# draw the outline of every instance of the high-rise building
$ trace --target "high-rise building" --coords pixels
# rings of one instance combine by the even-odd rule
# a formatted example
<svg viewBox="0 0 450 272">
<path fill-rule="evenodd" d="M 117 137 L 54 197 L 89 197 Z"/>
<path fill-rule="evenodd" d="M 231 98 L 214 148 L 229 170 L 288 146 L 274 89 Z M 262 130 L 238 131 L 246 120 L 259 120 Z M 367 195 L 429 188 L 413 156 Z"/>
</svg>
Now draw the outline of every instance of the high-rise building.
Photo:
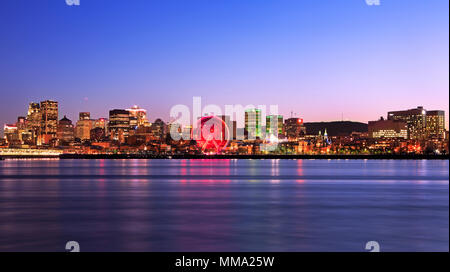
<svg viewBox="0 0 450 272">
<path fill-rule="evenodd" d="M 245 110 L 245 123 L 244 134 L 246 139 L 254 140 L 262 137 L 261 130 L 262 124 L 261 126 L 262 121 L 261 116 L 261 111 L 260 109 L 252 108 L 254 109 L 249 109 Z"/>
<path fill-rule="evenodd" d="M 131 108 L 126 110 L 130 113 L 130 125 L 131 129 L 135 129 L 139 126 L 150 126 L 150 124 L 148 120 L 147 119 L 147 112 L 146 110 L 141 108 L 136 105 L 135 105 Z"/>
<path fill-rule="evenodd" d="M 94 121 L 90 119 L 90 113 L 88 112 L 80 112 L 79 115 L 79 119 L 76 124 L 75 131 L 75 138 L 82 140 L 80 141 L 90 140 L 90 132 L 93 126 Z"/>
<path fill-rule="evenodd" d="M 29 104 L 27 117 L 26 118 L 26 124 L 27 128 L 32 134 L 32 140 L 33 144 L 37 144 L 38 142 L 38 138 L 40 135 L 41 125 L 42 115 L 40 112 L 40 104 L 38 103 L 33 103 L 33 102 Z"/>
<path fill-rule="evenodd" d="M 35 143 L 33 137 L 33 131 L 30 129 L 28 129 L 27 124 L 26 118 L 21 116 L 22 117 L 18 117 L 17 124 L 16 122 L 18 137 L 22 144 L 30 145 L 34 145 Z"/>
<path fill-rule="evenodd" d="M 426 122 L 427 138 L 438 139 L 445 139 L 445 112 L 440 110 L 434 110 L 432 111 L 427 111 L 426 116 Z"/>
<path fill-rule="evenodd" d="M 49 100 L 40 102 L 41 124 L 41 128 L 40 135 L 42 144 L 50 144 L 52 140 L 56 138 L 58 119 L 58 102 Z"/>
<path fill-rule="evenodd" d="M 71 120 L 64 116 L 59 122 L 58 124 L 57 135 L 60 145 L 65 145 L 69 143 L 74 141 L 74 127 Z"/>
<path fill-rule="evenodd" d="M 306 129 L 303 123 L 303 119 L 299 118 L 289 118 L 285 120 L 284 129 L 285 134 L 288 139 L 296 139 L 301 136 L 305 134 L 306 134 Z"/>
<path fill-rule="evenodd" d="M 269 115 L 267 116 L 266 117 L 266 138 L 270 138 L 272 135 L 276 137 L 278 137 L 282 135 L 283 133 L 283 116 L 281 115 Z"/>
<path fill-rule="evenodd" d="M 387 120 L 381 119 L 377 121 L 369 121 L 368 126 L 369 138 L 402 138 L 407 139 L 408 135 L 408 129 L 407 125 L 404 121 L 394 120 Z"/>
<path fill-rule="evenodd" d="M 408 127 L 408 139 L 425 139 L 426 135 L 426 110 L 420 106 L 415 109 L 411 109 L 402 111 L 394 111 L 388 112 L 388 120 L 393 120 L 402 121 L 406 123 Z"/>
<path fill-rule="evenodd" d="M 109 111 L 109 127 L 111 139 L 114 140 L 118 141 L 122 143 L 125 142 L 125 141 L 129 134 L 130 126 L 130 115 L 129 111 L 121 109 L 115 109 Z"/>
</svg>

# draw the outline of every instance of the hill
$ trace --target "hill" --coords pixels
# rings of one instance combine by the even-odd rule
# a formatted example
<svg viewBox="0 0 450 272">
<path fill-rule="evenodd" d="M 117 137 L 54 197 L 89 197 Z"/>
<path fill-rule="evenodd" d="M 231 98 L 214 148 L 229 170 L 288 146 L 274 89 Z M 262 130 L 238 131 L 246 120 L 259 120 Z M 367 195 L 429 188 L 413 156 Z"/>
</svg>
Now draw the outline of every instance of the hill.
<svg viewBox="0 0 450 272">
<path fill-rule="evenodd" d="M 306 128 L 306 133 L 310 135 L 316 135 L 320 132 L 324 133 L 325 129 L 327 130 L 328 136 L 344 136 L 349 135 L 353 132 L 368 132 L 368 124 L 364 123 L 348 121 L 334 121 L 332 122 L 308 122 L 304 124 Z"/>
</svg>

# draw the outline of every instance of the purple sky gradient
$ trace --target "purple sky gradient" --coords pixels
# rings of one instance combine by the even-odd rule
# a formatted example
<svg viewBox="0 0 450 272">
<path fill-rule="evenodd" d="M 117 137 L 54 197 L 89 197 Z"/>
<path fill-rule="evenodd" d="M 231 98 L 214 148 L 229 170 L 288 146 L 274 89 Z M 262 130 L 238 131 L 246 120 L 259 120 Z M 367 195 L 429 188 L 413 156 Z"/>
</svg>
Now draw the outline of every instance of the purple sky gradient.
<svg viewBox="0 0 450 272">
<path fill-rule="evenodd" d="M 280 113 L 289 118 L 291 110 L 307 122 L 316 121 L 347 120 L 366 122 L 386 115 L 387 111 L 407 109 L 422 106 L 429 110 L 445 110 L 447 128 L 449 117 L 449 12 L 448 1 L 440 0 L 424 1 L 414 0 L 381 1 L 381 6 L 367 6 L 364 0 L 294 1 L 216 0 L 168 1 L 82 1 L 79 7 L 67 7 L 64 0 L 44 1 L 8 0 L 0 8 L 0 123 L 13 123 L 19 115 L 25 116 L 28 102 L 52 99 L 60 102 L 60 119 L 64 114 L 76 122 L 79 111 L 90 111 L 93 118 L 108 117 L 108 109 L 127 108 L 135 104 L 147 109 L 151 121 L 159 117 L 168 120 L 170 108 L 176 104 L 192 105 L 192 96 L 201 96 L 204 104 L 278 105 Z"/>
</svg>

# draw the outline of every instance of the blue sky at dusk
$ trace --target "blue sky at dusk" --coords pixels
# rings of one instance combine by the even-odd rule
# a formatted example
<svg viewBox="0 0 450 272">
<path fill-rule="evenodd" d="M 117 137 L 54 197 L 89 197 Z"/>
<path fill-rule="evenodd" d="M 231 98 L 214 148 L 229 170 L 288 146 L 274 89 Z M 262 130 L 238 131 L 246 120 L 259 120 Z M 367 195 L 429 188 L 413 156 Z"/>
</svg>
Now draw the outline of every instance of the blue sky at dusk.
<svg viewBox="0 0 450 272">
<path fill-rule="evenodd" d="M 81 0 L 81 6 L 67 6 L 64 0 L 3 0 L 0 6 L 0 123 L 13 123 L 18 116 L 25 116 L 28 102 L 52 99 L 60 102 L 60 119 L 65 114 L 75 122 L 79 111 L 90 111 L 93 118 L 108 117 L 108 109 L 127 108 L 135 104 L 147 109 L 151 122 L 158 117 L 168 120 L 170 108 L 176 104 L 192 105 L 192 96 L 201 96 L 204 104 L 252 104 L 279 105 L 279 111 L 287 117 L 292 110 L 306 121 L 327 121 L 344 119 L 366 122 L 386 115 L 387 111 L 412 108 L 422 105 L 428 110 L 438 109 L 445 110 L 448 125 L 449 96 L 449 2 L 445 0 L 381 0 L 381 6 L 369 6 L 362 0 L 134 0 Z"/>
</svg>

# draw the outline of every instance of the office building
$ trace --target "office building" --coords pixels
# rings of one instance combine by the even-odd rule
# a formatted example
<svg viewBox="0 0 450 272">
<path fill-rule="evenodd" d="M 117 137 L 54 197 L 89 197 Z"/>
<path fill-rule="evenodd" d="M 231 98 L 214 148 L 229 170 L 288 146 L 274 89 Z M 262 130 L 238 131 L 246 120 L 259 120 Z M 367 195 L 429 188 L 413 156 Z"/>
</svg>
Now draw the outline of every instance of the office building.
<svg viewBox="0 0 450 272">
<path fill-rule="evenodd" d="M 376 121 L 369 121 L 368 126 L 369 138 L 399 138 L 408 139 L 408 128 L 407 124 L 403 121 L 393 120 L 385 120 L 381 118 L 380 120 Z"/>
<path fill-rule="evenodd" d="M 129 136 L 130 126 L 130 112 L 126 110 L 122 109 L 115 109 L 109 111 L 109 126 L 110 136 L 112 140 L 118 141 L 121 143 L 125 142 L 126 138 Z"/>
<path fill-rule="evenodd" d="M 434 110 L 432 111 L 427 111 L 426 116 L 426 126 L 427 138 L 430 139 L 445 139 L 445 112 L 440 110 Z"/>
<path fill-rule="evenodd" d="M 93 126 L 94 121 L 90 119 L 90 113 L 88 112 L 80 112 L 79 115 L 79 119 L 76 124 L 74 136 L 78 139 L 82 141 L 90 140 L 90 132 Z"/>
<path fill-rule="evenodd" d="M 408 139 L 426 139 L 426 110 L 420 106 L 415 109 L 411 109 L 402 111 L 394 111 L 388 112 L 388 120 L 402 121 L 406 123 L 408 128 Z"/>
<path fill-rule="evenodd" d="M 41 123 L 42 116 L 40 112 L 40 104 L 38 103 L 33 103 L 33 102 L 29 104 L 28 111 L 26 119 L 26 124 L 27 128 L 32 134 L 32 140 L 33 144 L 37 144 L 38 142 L 38 136 L 40 135 Z"/>
<path fill-rule="evenodd" d="M 129 112 L 130 118 L 130 127 L 131 129 L 135 129 L 139 126 L 150 126 L 150 124 L 147 118 L 147 112 L 146 110 L 141 108 L 136 105 L 131 108 L 126 110 Z"/>
<path fill-rule="evenodd" d="M 297 139 L 297 138 L 306 134 L 306 130 L 304 125 L 303 124 L 303 119 L 299 118 L 289 118 L 285 120 L 284 127 L 284 131 L 287 138 L 292 140 L 293 139 Z"/>
<path fill-rule="evenodd" d="M 41 125 L 40 132 L 40 144 L 50 144 L 56 137 L 58 121 L 58 102 L 49 100 L 40 102 Z"/>
<path fill-rule="evenodd" d="M 249 109 L 245 110 L 245 123 L 244 134 L 246 139 L 253 140 L 258 139 L 262 137 L 261 131 L 262 127 L 261 110 L 259 109 L 253 108 L 255 109 Z"/>
<path fill-rule="evenodd" d="M 74 127 L 71 120 L 65 116 L 58 122 L 57 136 L 60 145 L 65 145 L 70 143 L 74 141 Z"/>
<path fill-rule="evenodd" d="M 17 145 L 21 144 L 21 142 L 19 138 L 18 129 L 16 125 L 17 124 L 5 124 L 4 127 L 4 138 L 7 144 L 10 145 Z"/>
<path fill-rule="evenodd" d="M 277 138 L 283 134 L 283 116 L 281 115 L 269 115 L 267 116 L 266 117 L 266 138 L 270 138 L 272 136 L 278 137 Z"/>
</svg>

